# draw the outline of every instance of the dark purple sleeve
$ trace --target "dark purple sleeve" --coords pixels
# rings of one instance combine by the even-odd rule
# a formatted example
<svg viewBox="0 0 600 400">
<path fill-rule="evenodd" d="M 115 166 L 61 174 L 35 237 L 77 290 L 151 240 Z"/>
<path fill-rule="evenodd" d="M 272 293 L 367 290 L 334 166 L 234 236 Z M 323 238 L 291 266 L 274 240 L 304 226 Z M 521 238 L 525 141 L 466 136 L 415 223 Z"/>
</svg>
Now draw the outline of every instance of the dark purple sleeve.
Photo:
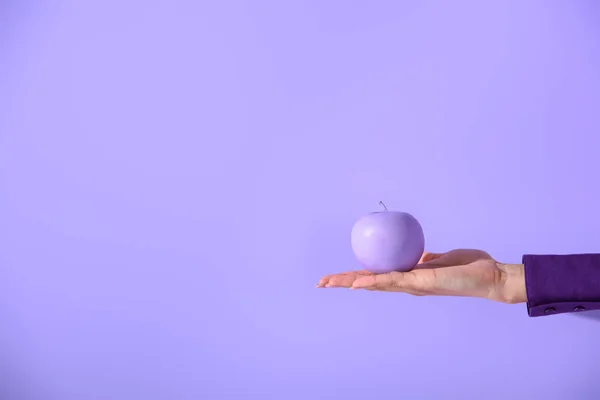
<svg viewBox="0 0 600 400">
<path fill-rule="evenodd" d="M 600 254 L 580 254 L 576 255 L 524 255 L 523 259 L 527 297 L 528 312 L 531 317 L 600 309 Z"/>
</svg>

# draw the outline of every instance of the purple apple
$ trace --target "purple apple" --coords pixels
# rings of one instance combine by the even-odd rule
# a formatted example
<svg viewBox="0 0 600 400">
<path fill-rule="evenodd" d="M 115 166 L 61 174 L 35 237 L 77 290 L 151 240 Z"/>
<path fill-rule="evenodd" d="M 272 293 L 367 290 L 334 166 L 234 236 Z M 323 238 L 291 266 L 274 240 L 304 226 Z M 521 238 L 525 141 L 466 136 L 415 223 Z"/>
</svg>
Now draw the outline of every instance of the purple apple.
<svg viewBox="0 0 600 400">
<path fill-rule="evenodd" d="M 380 202 L 385 210 L 368 214 L 359 219 L 353 227 L 351 234 L 351 243 L 354 254 L 365 269 L 373 273 L 386 273 L 394 271 L 403 272 L 409 271 L 417 265 L 424 251 L 424 234 L 421 226 L 414 216 L 406 212 L 390 211 Z"/>
</svg>

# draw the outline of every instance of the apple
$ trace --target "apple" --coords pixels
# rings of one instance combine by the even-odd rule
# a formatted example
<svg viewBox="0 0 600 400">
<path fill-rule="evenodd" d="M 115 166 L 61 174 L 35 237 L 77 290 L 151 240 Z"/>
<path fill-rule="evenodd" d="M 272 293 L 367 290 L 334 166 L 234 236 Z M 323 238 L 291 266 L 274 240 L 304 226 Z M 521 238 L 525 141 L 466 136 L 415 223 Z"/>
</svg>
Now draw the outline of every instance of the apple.
<svg viewBox="0 0 600 400">
<path fill-rule="evenodd" d="M 361 218 L 354 224 L 351 234 L 351 243 L 353 251 L 357 259 L 365 269 L 372 273 L 380 274 L 394 271 L 405 272 L 412 270 L 418 263 L 423 253 L 425 241 L 423 230 L 416 218 L 409 213 L 396 211 L 388 211 L 384 204 L 380 202 L 384 209 L 383 211 L 369 213 Z"/>
</svg>

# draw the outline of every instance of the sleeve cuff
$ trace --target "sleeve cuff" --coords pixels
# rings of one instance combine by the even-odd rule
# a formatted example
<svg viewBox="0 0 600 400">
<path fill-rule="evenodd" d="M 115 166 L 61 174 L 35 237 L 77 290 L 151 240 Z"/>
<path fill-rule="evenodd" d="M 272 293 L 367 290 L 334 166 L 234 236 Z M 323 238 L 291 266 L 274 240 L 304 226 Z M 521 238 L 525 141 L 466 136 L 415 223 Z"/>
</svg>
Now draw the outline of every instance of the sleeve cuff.
<svg viewBox="0 0 600 400">
<path fill-rule="evenodd" d="M 524 255 L 523 259 L 527 297 L 527 305 L 529 316 L 533 317 L 565 313 L 579 312 L 600 309 L 600 254 L 583 254 L 581 255 Z"/>
</svg>

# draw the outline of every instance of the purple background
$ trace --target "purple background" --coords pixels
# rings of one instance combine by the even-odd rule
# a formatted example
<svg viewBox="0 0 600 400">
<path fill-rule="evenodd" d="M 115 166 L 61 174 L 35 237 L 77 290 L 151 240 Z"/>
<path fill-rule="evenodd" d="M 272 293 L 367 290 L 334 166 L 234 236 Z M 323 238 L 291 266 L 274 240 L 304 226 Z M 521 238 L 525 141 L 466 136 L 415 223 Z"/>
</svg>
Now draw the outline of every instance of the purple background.
<svg viewBox="0 0 600 400">
<path fill-rule="evenodd" d="M 313 289 L 321 274 L 355 268 L 348 235 L 355 220 L 384 200 L 389 208 L 412 212 L 423 224 L 429 251 L 442 251 L 457 247 L 482 248 L 505 262 L 519 262 L 523 253 L 600 252 L 598 170 L 600 82 L 600 6 L 595 1 L 399 1 L 385 0 L 123 1 L 20 2 L 3 0 L 0 21 L 0 388 L 3 399 L 67 400 L 310 399 L 495 399 L 596 400 L 600 397 L 600 317 L 594 314 L 529 319 L 524 305 L 508 306 L 475 299 L 412 297 L 396 294 Z"/>
</svg>

